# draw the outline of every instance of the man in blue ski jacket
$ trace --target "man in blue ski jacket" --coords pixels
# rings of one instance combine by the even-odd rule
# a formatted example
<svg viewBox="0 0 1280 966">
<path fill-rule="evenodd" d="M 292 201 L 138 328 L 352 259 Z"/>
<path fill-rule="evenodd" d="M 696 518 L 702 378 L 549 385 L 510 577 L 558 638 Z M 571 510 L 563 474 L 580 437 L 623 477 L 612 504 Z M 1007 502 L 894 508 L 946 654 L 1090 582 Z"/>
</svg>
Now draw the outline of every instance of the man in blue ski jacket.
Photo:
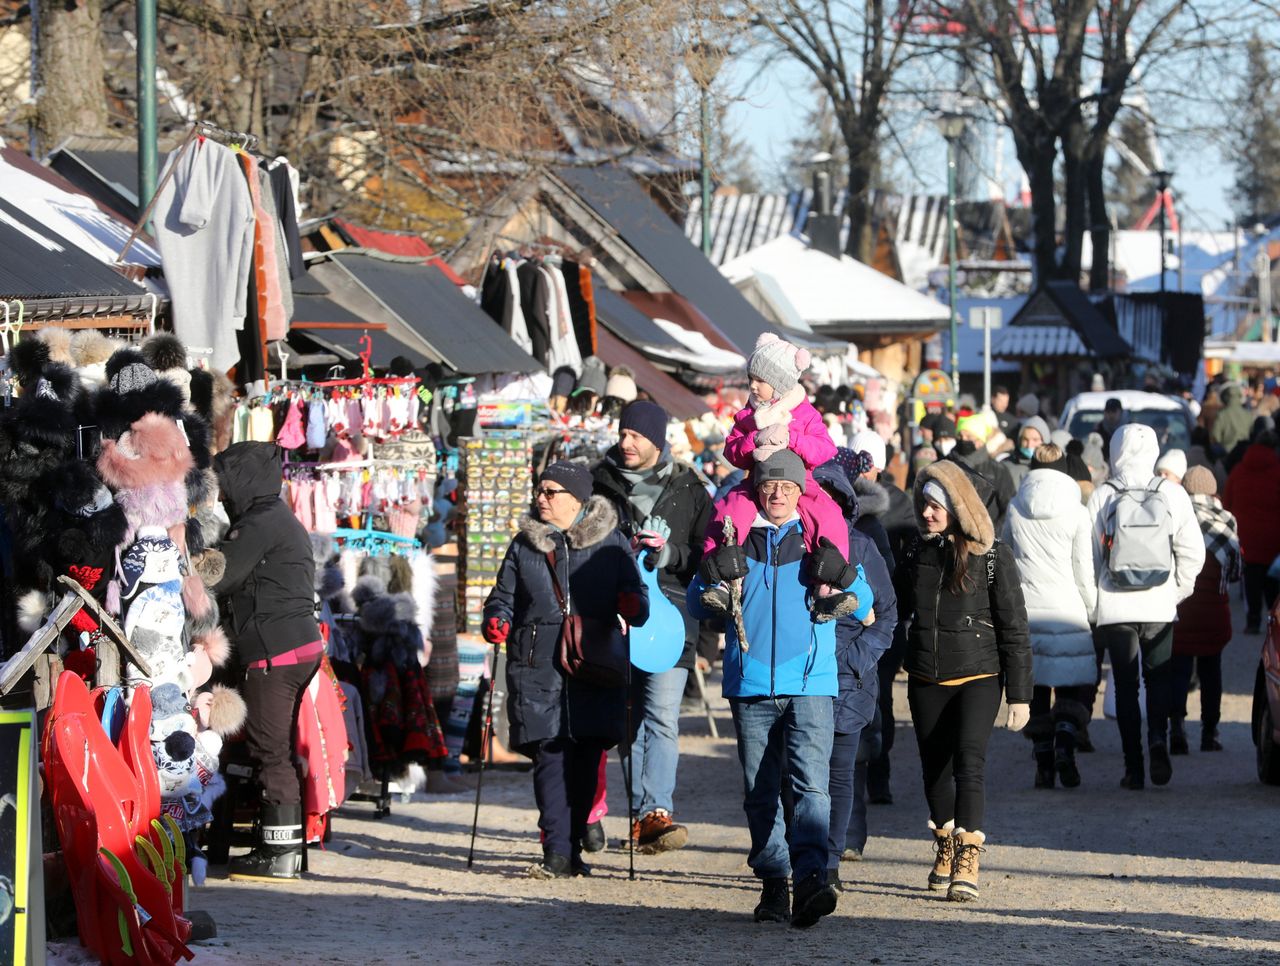
<svg viewBox="0 0 1280 966">
<path fill-rule="evenodd" d="M 835 910 L 837 895 L 826 879 L 830 802 L 828 787 L 834 723 L 832 699 L 837 695 L 836 629 L 842 621 L 815 624 L 806 601 L 812 585 L 831 583 L 857 594 L 859 607 L 847 621 L 866 619 L 875 601 L 860 567 L 851 566 L 828 541 L 807 556 L 802 525 L 795 508 L 806 484 L 806 467 L 796 454 L 784 449 L 758 464 L 752 473 L 759 513 L 742 546 L 725 546 L 705 556 L 686 598 L 692 617 L 710 617 L 699 601 L 704 588 L 720 581 L 742 580 L 741 620 L 746 639 L 739 635 L 734 618 L 727 620 L 723 691 L 730 703 L 736 727 L 745 788 L 744 806 L 752 841 L 748 862 L 763 886 L 754 914 L 757 922 L 791 921 L 792 926 L 808 927 Z M 780 797 L 785 764 L 795 804 L 788 845 Z M 794 880 L 794 902 L 788 888 L 788 875 Z"/>
</svg>

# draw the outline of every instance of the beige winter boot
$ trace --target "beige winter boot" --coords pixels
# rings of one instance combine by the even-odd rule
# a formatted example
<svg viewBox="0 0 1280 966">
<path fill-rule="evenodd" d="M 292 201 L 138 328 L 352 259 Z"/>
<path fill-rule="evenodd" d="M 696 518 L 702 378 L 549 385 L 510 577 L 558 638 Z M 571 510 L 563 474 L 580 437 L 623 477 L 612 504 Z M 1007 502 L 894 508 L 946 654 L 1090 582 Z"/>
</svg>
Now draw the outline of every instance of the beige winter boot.
<svg viewBox="0 0 1280 966">
<path fill-rule="evenodd" d="M 929 890 L 940 890 L 947 887 L 951 881 L 955 851 L 955 843 L 953 837 L 954 821 L 948 821 L 941 829 L 931 819 L 928 825 L 934 836 L 935 861 L 928 879 Z"/>
<path fill-rule="evenodd" d="M 985 834 L 980 831 L 969 832 L 961 828 L 956 828 L 954 834 L 954 866 L 947 897 L 951 901 L 973 901 L 979 898 L 978 882 L 980 854 L 985 851 L 982 847 L 985 842 Z"/>
</svg>

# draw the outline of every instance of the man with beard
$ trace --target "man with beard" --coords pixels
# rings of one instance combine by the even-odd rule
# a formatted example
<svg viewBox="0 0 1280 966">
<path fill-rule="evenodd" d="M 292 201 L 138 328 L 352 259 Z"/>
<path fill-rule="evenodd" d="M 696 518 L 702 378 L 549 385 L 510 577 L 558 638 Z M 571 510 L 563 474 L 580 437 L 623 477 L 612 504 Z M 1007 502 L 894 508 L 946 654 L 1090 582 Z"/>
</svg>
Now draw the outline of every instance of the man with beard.
<svg viewBox="0 0 1280 966">
<path fill-rule="evenodd" d="M 678 761 L 678 736 L 680 707 L 689 671 L 693 667 L 699 624 L 689 618 L 685 602 L 686 590 L 701 561 L 701 542 L 713 508 L 710 498 L 695 469 L 673 459 L 666 443 L 667 412 L 654 402 L 639 399 L 622 410 L 619 423 L 620 440 L 593 470 L 594 492 L 609 499 L 617 508 L 620 528 L 641 554 L 639 566 L 658 570 L 658 586 L 684 618 L 685 639 L 683 652 L 675 668 L 656 674 L 632 670 L 633 699 L 639 727 L 631 746 L 633 784 L 631 795 L 638 821 L 630 833 L 639 852 L 654 853 L 681 848 L 688 840 L 687 828 L 672 821 L 672 811 Z"/>
</svg>

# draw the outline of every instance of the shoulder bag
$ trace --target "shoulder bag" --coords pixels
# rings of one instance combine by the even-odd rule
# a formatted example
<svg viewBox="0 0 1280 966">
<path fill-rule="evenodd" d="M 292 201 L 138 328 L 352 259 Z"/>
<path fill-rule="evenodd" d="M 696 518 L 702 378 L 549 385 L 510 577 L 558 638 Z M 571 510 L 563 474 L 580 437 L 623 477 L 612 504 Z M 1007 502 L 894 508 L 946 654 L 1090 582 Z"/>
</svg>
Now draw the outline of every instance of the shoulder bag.
<svg viewBox="0 0 1280 966">
<path fill-rule="evenodd" d="M 551 570 L 552 582 L 563 619 L 558 645 L 558 663 L 567 677 L 578 682 L 604 688 L 616 688 L 626 685 L 629 659 L 626 641 L 616 619 L 611 621 L 574 614 L 571 609 L 571 602 L 560 584 L 554 549 L 545 554 Z"/>
</svg>

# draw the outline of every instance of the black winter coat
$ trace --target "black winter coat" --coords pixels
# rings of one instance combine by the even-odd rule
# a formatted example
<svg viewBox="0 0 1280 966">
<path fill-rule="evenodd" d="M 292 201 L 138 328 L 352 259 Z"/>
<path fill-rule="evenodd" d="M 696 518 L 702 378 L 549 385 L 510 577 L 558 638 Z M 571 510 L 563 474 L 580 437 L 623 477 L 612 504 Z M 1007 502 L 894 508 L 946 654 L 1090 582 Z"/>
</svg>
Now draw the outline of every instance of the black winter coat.
<svg viewBox="0 0 1280 966">
<path fill-rule="evenodd" d="M 532 751 L 524 746 L 558 737 L 592 738 L 615 744 L 623 736 L 625 707 L 623 688 L 602 688 L 567 679 L 556 661 L 562 620 L 546 552 L 554 549 L 561 588 L 568 586 L 573 612 L 602 620 L 616 620 L 619 593 L 637 593 L 643 602 L 642 613 L 631 623 L 643 626 L 648 616 L 647 595 L 626 538 L 618 531 L 616 514 L 608 500 L 593 495 L 581 519 L 565 532 L 525 516 L 519 534 L 511 541 L 484 610 L 485 620 L 495 617 L 510 621 L 512 627 L 505 646 L 511 747 Z"/>
<path fill-rule="evenodd" d="M 924 537 L 912 548 L 899 570 L 898 590 L 911 621 L 904 664 L 908 673 L 929 681 L 945 681 L 987 674 L 1001 674 L 1008 703 L 1029 703 L 1032 695 L 1032 659 L 1026 613 L 1018 569 L 1008 546 L 996 542 L 993 575 L 988 577 L 988 554 L 968 556 L 968 591 L 957 596 L 948 589 L 952 556 L 940 537 Z"/>
<path fill-rule="evenodd" d="M 687 614 L 686 591 L 701 561 L 703 536 L 713 511 L 711 498 L 701 480 L 691 468 L 677 462 L 673 466 L 664 488 L 649 515 L 661 517 L 672 529 L 667 542 L 672 549 L 671 559 L 658 575 L 658 585 L 668 599 L 679 608 L 685 624 L 685 648 L 676 666 L 692 669 L 700 625 Z M 628 497 L 629 483 L 619 470 L 620 453 L 615 446 L 593 470 L 594 490 L 612 503 L 618 515 L 620 532 L 629 539 L 640 529 L 647 515 L 636 512 Z"/>
<path fill-rule="evenodd" d="M 213 465 L 231 525 L 226 538 L 218 548 L 226 557 L 226 570 L 213 592 L 224 599 L 223 621 L 242 666 L 262 659 L 268 660 L 292 649 L 322 639 L 315 618 L 314 556 L 308 534 L 280 497 L 282 478 L 280 451 L 273 443 L 242 441 L 214 457 Z"/>
</svg>

